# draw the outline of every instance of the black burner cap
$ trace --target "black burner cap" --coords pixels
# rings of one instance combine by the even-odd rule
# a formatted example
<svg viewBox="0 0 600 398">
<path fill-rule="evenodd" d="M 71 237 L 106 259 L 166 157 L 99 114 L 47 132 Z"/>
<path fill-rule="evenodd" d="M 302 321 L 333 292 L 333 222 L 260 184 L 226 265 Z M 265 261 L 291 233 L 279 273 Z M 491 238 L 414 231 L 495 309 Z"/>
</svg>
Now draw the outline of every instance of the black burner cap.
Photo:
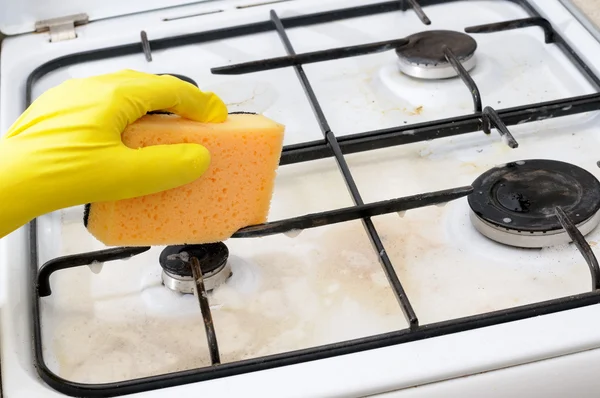
<svg viewBox="0 0 600 398">
<path fill-rule="evenodd" d="M 474 181 L 473 185 L 474 191 L 468 198 L 469 205 L 475 214 L 485 221 L 508 230 L 527 232 L 546 232 L 563 229 L 553 209 L 559 205 L 576 225 L 588 220 L 600 210 L 600 182 L 589 172 L 577 166 L 563 162 L 551 160 L 525 160 L 509 163 L 489 170 Z"/>
<path fill-rule="evenodd" d="M 477 43 L 472 37 L 465 33 L 455 31 L 441 30 L 432 30 L 418 33 L 408 36 L 409 43 L 395 50 L 398 56 L 412 63 L 427 65 L 436 65 L 442 63 L 448 63 L 444 54 L 443 47 L 446 46 L 451 50 L 459 61 L 466 59 L 474 54 L 477 47 Z"/>
<path fill-rule="evenodd" d="M 192 277 L 192 271 L 190 266 L 186 263 L 179 259 L 169 259 L 168 257 L 174 254 L 178 254 L 184 252 L 188 252 L 189 256 L 198 258 L 203 273 L 209 273 L 215 271 L 226 263 L 229 253 L 226 245 L 221 242 L 216 243 L 196 245 L 184 245 L 168 246 L 162 251 L 159 257 L 159 262 L 162 268 L 167 272 L 173 275 L 188 277 Z"/>
</svg>

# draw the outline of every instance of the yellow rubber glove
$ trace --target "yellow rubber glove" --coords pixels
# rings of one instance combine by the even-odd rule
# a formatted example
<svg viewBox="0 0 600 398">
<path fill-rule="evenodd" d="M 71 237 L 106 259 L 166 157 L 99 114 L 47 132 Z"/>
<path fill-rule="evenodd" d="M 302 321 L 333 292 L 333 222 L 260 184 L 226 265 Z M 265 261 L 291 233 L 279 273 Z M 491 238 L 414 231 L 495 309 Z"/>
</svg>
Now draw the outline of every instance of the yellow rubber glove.
<svg viewBox="0 0 600 398">
<path fill-rule="evenodd" d="M 205 122 L 223 122 L 227 116 L 226 106 L 215 94 L 202 92 L 193 85 L 168 75 L 160 76 L 127 70 L 121 72 L 81 79 L 72 79 L 44 93 L 22 114 L 0 141 L 0 237 L 4 236 L 38 216 L 60 209 L 92 202 L 119 200 L 141 196 L 166 190 L 192 182 L 205 172 L 210 162 L 210 155 L 204 147 L 196 144 L 186 144 L 155 146 L 132 150 L 122 143 L 121 134 L 126 126 L 150 111 L 168 111 L 189 119 Z"/>
</svg>

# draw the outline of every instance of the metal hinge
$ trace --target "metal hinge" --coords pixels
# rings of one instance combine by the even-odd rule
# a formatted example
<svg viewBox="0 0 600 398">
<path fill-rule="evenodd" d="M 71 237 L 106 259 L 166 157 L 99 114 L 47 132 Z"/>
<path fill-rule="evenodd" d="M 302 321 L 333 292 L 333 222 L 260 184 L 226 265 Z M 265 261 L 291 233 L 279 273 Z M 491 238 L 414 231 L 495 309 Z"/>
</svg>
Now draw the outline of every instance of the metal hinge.
<svg viewBox="0 0 600 398">
<path fill-rule="evenodd" d="M 39 33 L 49 31 L 50 35 L 50 42 L 58 42 L 77 38 L 77 35 L 75 31 L 75 27 L 89 23 L 89 18 L 87 14 L 82 13 L 69 16 L 62 17 L 44 20 L 36 22 L 35 27 L 35 31 Z"/>
</svg>

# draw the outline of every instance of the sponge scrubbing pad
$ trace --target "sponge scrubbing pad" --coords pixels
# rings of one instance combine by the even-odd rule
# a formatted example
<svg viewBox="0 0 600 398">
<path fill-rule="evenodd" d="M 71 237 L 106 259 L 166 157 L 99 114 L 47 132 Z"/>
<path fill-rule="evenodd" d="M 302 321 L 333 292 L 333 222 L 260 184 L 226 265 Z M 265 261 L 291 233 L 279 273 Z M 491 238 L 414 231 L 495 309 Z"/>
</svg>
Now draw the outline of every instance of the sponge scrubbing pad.
<svg viewBox="0 0 600 398">
<path fill-rule="evenodd" d="M 117 201 L 93 203 L 87 206 L 84 222 L 89 232 L 105 245 L 123 245 L 134 246 L 211 243 L 227 239 L 240 228 L 266 222 L 274 186 L 274 181 L 282 150 L 284 126 L 260 115 L 244 114 L 230 114 L 226 122 L 215 124 L 194 122 L 175 115 L 147 115 L 128 126 L 122 136 L 123 143 L 133 149 L 157 144 L 197 143 L 206 147 L 211 155 L 211 163 L 206 173 L 192 183 L 166 191 L 141 197 Z"/>
</svg>

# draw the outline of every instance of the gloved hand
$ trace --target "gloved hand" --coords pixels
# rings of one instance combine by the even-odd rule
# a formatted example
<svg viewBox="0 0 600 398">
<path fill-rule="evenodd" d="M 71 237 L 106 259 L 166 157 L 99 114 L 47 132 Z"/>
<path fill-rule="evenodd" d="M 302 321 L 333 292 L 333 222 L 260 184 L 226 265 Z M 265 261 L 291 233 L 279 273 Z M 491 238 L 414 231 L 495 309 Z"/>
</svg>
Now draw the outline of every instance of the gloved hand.
<svg viewBox="0 0 600 398">
<path fill-rule="evenodd" d="M 40 215 L 60 209 L 92 202 L 119 200 L 141 196 L 166 190 L 192 182 L 203 174 L 209 166 L 210 155 L 204 147 L 196 144 L 153 146 L 140 149 L 130 149 L 121 142 L 121 134 L 126 126 L 150 111 L 162 110 L 172 112 L 189 119 L 205 122 L 223 122 L 227 116 L 226 106 L 215 94 L 202 92 L 193 85 L 168 75 L 160 76 L 127 70 L 121 72 L 81 79 L 69 80 L 41 95 L 18 119 L 0 141 L 0 238 Z"/>
</svg>

